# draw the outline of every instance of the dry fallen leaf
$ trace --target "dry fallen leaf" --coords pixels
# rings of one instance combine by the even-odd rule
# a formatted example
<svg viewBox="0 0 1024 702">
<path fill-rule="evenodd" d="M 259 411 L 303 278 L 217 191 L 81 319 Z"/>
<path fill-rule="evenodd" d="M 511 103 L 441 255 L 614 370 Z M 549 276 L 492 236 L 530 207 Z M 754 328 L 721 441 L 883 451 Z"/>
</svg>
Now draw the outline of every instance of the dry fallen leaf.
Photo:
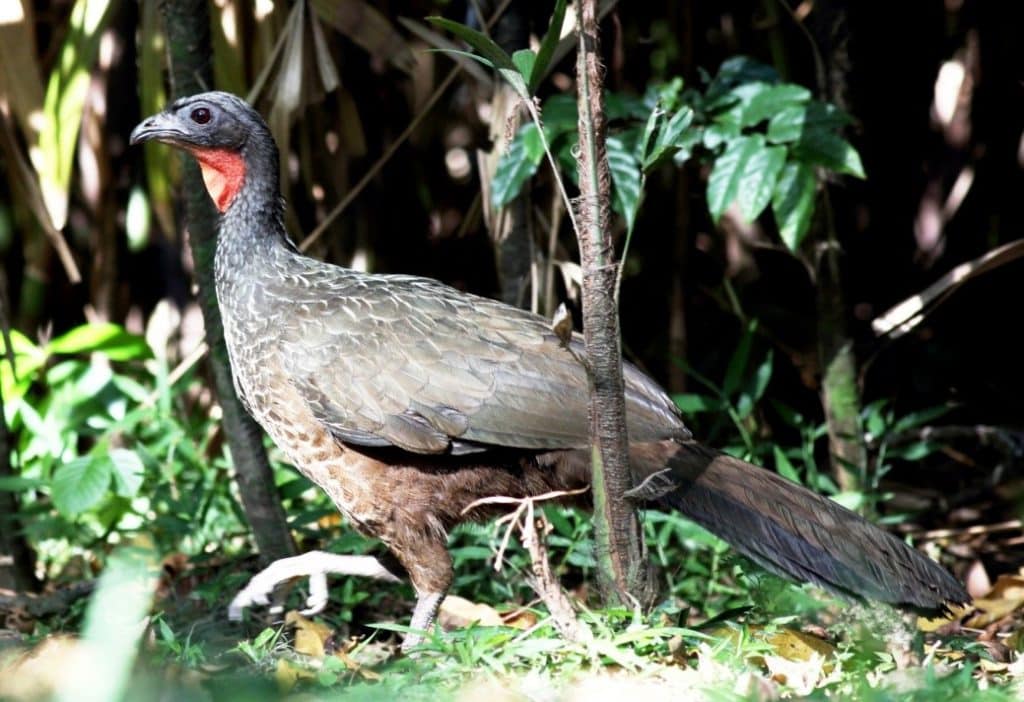
<svg viewBox="0 0 1024 702">
<path fill-rule="evenodd" d="M 500 626 L 504 623 L 497 611 L 488 605 L 475 603 L 457 596 L 449 595 L 445 599 L 439 611 L 438 620 L 444 629 L 454 629 L 467 627 L 477 622 L 480 626 Z"/>
<path fill-rule="evenodd" d="M 1000 575 L 989 593 L 985 597 L 975 598 L 974 605 L 979 611 L 966 622 L 967 627 L 978 628 L 984 628 L 1024 607 L 1024 577 L 1017 575 Z"/>
<path fill-rule="evenodd" d="M 950 607 L 950 613 L 944 616 L 932 617 L 918 616 L 916 626 L 919 631 L 927 633 L 934 632 L 959 620 L 972 610 L 973 606 L 954 605 Z"/>
<path fill-rule="evenodd" d="M 293 610 L 288 612 L 285 618 L 286 625 L 295 628 L 295 640 L 294 647 L 295 651 L 319 660 L 325 656 L 325 642 L 333 634 L 333 630 L 325 625 L 306 618 L 298 612 Z"/>
<path fill-rule="evenodd" d="M 808 633 L 786 628 L 765 638 L 776 654 L 791 661 L 810 661 L 816 656 L 826 659 L 831 658 L 835 652 L 835 647 L 829 642 Z M 831 664 L 827 663 L 825 667 L 831 670 Z"/>
</svg>

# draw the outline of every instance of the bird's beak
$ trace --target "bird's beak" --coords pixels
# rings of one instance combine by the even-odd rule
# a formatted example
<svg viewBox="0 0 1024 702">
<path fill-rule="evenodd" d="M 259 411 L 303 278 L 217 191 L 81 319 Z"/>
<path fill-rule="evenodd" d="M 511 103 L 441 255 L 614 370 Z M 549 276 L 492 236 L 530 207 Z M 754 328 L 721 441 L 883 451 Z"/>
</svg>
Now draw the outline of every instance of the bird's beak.
<svg viewBox="0 0 1024 702">
<path fill-rule="evenodd" d="M 176 120 L 173 115 L 166 112 L 161 112 L 146 119 L 133 129 L 129 143 L 133 145 L 153 140 L 174 145 L 181 145 L 186 134 L 175 124 Z"/>
</svg>

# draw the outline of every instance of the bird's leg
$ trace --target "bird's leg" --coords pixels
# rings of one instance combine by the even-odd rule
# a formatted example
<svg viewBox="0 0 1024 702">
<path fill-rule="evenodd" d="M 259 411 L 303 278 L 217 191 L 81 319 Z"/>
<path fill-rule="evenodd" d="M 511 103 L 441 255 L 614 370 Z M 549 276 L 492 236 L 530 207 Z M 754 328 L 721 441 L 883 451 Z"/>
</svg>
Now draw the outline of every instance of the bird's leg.
<svg viewBox="0 0 1024 702">
<path fill-rule="evenodd" d="M 417 601 L 413 611 L 410 623 L 411 632 L 407 634 L 402 644 L 402 651 L 406 653 L 424 640 L 424 633 L 428 633 L 433 625 L 440 607 L 454 578 L 452 562 L 444 537 L 434 534 L 418 536 L 410 542 L 406 533 L 406 539 L 388 544 L 395 556 L 407 572 L 417 595 Z"/>
<path fill-rule="evenodd" d="M 302 613 L 308 615 L 319 613 L 326 606 L 328 599 L 327 574 L 369 577 L 390 582 L 400 582 L 400 578 L 386 568 L 377 558 L 367 555 L 346 555 L 317 551 L 311 551 L 300 555 L 277 560 L 253 577 L 246 586 L 233 599 L 228 608 L 229 619 L 236 621 L 241 619 L 244 609 L 255 604 L 266 605 L 277 584 L 296 577 L 309 577 L 310 594 L 306 601 L 307 607 Z"/>
<path fill-rule="evenodd" d="M 410 629 L 414 630 L 406 634 L 401 647 L 403 652 L 407 653 L 422 642 L 424 637 L 422 632 L 429 632 L 435 620 L 441 604 L 446 596 L 446 592 L 426 592 L 417 594 L 417 601 L 410 622 Z"/>
</svg>

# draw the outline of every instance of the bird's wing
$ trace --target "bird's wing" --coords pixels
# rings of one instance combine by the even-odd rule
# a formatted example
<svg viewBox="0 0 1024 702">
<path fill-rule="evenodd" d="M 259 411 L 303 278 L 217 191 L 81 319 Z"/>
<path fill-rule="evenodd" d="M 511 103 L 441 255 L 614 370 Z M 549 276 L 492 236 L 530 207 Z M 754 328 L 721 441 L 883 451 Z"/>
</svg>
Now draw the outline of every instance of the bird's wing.
<svg viewBox="0 0 1024 702">
<path fill-rule="evenodd" d="M 339 440 L 365 446 L 395 446 L 418 453 L 465 453 L 499 446 L 532 449 L 578 448 L 588 445 L 588 385 L 585 370 L 573 351 L 562 346 L 543 318 L 498 302 L 461 293 L 431 280 L 406 276 L 359 276 L 348 271 L 345 279 L 325 274 L 321 284 L 312 286 L 306 299 L 293 293 L 288 299 L 294 319 L 280 335 L 280 358 L 283 367 L 316 416 Z M 630 365 L 626 370 L 627 422 L 632 439 L 650 439 L 689 436 L 669 398 L 644 375 Z"/>
</svg>

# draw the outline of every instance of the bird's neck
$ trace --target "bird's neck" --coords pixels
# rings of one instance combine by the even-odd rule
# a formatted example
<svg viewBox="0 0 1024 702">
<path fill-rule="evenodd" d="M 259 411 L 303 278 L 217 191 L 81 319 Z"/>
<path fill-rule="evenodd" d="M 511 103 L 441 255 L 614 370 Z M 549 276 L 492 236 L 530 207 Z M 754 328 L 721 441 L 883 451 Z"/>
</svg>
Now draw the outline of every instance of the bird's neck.
<svg viewBox="0 0 1024 702">
<path fill-rule="evenodd" d="M 261 271 L 290 255 L 296 255 L 294 246 L 288 238 L 283 223 L 283 203 L 280 192 L 276 154 L 256 154 L 245 154 L 244 181 L 221 215 L 218 232 L 215 261 L 215 275 L 219 296 L 240 283 L 258 281 Z"/>
</svg>

